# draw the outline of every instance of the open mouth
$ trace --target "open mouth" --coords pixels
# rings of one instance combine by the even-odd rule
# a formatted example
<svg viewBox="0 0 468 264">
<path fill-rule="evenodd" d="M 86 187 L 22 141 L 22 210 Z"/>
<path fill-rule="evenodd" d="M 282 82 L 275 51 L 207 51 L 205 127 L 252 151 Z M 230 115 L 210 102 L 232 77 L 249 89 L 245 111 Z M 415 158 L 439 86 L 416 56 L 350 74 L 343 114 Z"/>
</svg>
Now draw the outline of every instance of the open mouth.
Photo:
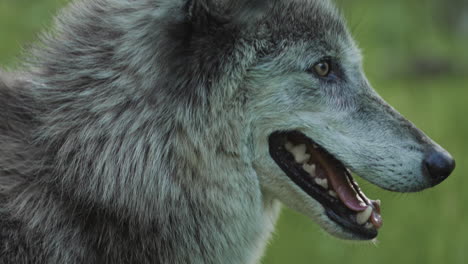
<svg viewBox="0 0 468 264">
<path fill-rule="evenodd" d="M 329 219 L 333 221 L 348 232 L 361 239 L 372 239 L 376 237 L 378 233 L 378 229 L 382 226 L 382 218 L 380 214 L 380 201 L 367 198 L 352 177 L 350 172 L 345 166 L 322 147 L 300 132 L 295 131 L 291 132 L 276 132 L 269 136 L 269 150 L 272 158 L 293 182 L 325 208 L 325 212 Z"/>
</svg>

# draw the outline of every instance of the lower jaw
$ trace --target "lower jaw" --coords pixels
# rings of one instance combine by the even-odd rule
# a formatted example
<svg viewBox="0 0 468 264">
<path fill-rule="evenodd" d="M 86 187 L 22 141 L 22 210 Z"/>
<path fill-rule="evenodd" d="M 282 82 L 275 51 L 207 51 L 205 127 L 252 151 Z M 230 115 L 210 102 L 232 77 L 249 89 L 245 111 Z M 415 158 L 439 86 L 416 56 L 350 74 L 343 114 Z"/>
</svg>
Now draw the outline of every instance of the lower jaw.
<svg viewBox="0 0 468 264">
<path fill-rule="evenodd" d="M 341 229 L 344 234 L 334 234 L 342 239 L 353 240 L 363 240 L 361 241 L 371 240 L 375 239 L 378 235 L 378 231 L 375 229 L 363 229 L 347 223 L 341 219 L 342 218 L 330 209 L 325 209 L 325 213 L 328 218 Z"/>
<path fill-rule="evenodd" d="M 324 210 L 323 209 L 323 214 L 328 220 L 329 224 L 325 224 L 324 229 L 331 234 L 341 239 L 350 240 L 357 240 L 366 241 L 375 239 L 378 235 L 378 230 L 373 228 L 371 229 L 366 228 L 363 226 L 354 224 L 353 221 L 354 221 L 353 216 L 355 213 L 347 208 L 340 206 L 333 209 L 325 204 L 330 204 L 327 202 L 320 202 L 320 198 L 318 199 L 317 194 L 310 189 L 306 187 L 298 181 L 293 179 L 294 178 L 288 177 L 309 197 L 307 198 L 312 199 L 320 204 Z"/>
<path fill-rule="evenodd" d="M 303 176 L 304 173 L 299 166 L 292 166 L 290 162 L 281 161 L 282 154 L 276 152 L 284 152 L 284 148 L 279 144 L 273 144 L 270 136 L 270 154 L 279 166 L 296 185 L 302 189 L 310 198 L 315 200 L 323 206 L 325 216 L 337 227 L 325 228 L 325 229 L 336 236 L 344 239 L 361 240 L 371 240 L 378 236 L 378 232 L 377 228 L 371 228 L 357 224 L 355 219 L 356 212 L 343 205 L 339 199 L 334 199 L 326 195 L 323 190 L 309 179 Z"/>
</svg>

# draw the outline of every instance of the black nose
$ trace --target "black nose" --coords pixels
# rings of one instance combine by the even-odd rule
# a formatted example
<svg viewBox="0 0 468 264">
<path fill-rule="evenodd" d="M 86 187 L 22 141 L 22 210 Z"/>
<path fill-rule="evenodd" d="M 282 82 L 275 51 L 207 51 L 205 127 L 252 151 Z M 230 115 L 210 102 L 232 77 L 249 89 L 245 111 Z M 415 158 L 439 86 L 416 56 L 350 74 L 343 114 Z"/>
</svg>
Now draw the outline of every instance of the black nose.
<svg viewBox="0 0 468 264">
<path fill-rule="evenodd" d="M 445 151 L 441 150 L 430 150 L 427 154 L 424 160 L 424 164 L 429 174 L 430 179 L 433 186 L 437 185 L 443 181 L 451 174 L 455 167 L 455 161 L 450 154 Z"/>
</svg>

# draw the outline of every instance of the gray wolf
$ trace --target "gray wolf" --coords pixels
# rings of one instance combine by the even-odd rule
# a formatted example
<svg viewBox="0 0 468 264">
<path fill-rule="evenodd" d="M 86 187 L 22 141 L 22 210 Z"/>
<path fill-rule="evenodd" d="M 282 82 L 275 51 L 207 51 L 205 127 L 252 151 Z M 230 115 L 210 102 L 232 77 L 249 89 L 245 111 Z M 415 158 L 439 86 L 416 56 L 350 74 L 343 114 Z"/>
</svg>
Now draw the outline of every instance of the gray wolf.
<svg viewBox="0 0 468 264">
<path fill-rule="evenodd" d="M 331 234 L 344 239 L 366 240 L 375 239 L 382 224 L 379 201 L 367 198 L 351 177 L 351 171 L 382 188 L 399 192 L 415 192 L 434 186 L 448 177 L 456 165 L 451 156 L 387 104 L 373 91 L 362 70 L 360 53 L 339 13 L 328 1 L 310 0 L 276 1 L 192 0 L 84 0 L 74 2 L 58 16 L 54 30 L 42 36 L 41 41 L 29 53 L 19 73 L 0 73 L 0 263 L 258 263 L 283 204 L 308 216 Z"/>
</svg>

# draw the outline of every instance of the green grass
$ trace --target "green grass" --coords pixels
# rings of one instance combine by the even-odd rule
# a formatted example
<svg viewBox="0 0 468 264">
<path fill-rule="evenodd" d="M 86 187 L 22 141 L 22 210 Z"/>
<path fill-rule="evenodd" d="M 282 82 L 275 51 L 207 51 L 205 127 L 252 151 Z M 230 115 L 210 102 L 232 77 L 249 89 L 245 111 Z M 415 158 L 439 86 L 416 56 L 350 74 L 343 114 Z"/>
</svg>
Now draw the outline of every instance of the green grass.
<svg viewBox="0 0 468 264">
<path fill-rule="evenodd" d="M 465 50 L 468 43 L 468 36 L 458 35 L 443 25 L 434 15 L 443 1 L 397 0 L 358 0 L 354 1 L 338 0 L 365 55 L 365 67 L 369 78 L 378 92 L 398 110 L 454 155 L 457 161 L 457 170 L 448 180 L 436 188 L 417 194 L 397 194 L 383 191 L 360 179 L 363 189 L 373 198 L 380 198 L 383 203 L 383 215 L 385 223 L 376 245 L 343 242 L 323 233 L 314 222 L 285 208 L 279 222 L 277 230 L 264 258 L 264 264 L 288 263 L 301 264 L 311 263 L 390 264 L 398 263 L 457 264 L 468 263 L 468 190 L 468 179 L 465 174 L 468 170 L 468 145 L 465 138 L 468 134 L 468 79 L 467 74 L 468 54 Z M 59 6 L 64 4 L 66 0 L 0 0 L 0 64 L 15 66 L 22 45 L 33 42 L 38 31 L 50 25 L 52 16 Z M 436 74 L 422 71 L 420 65 L 414 62 L 422 58 L 444 66 Z"/>
<path fill-rule="evenodd" d="M 21 53 L 21 49 L 32 43 L 36 38 L 39 31 L 46 28 L 51 24 L 52 18 L 53 15 L 58 8 L 66 3 L 66 0 L 36 0 L 32 1 L 28 0 L 0 0 L 0 65 L 15 65 L 15 58 Z"/>
</svg>

